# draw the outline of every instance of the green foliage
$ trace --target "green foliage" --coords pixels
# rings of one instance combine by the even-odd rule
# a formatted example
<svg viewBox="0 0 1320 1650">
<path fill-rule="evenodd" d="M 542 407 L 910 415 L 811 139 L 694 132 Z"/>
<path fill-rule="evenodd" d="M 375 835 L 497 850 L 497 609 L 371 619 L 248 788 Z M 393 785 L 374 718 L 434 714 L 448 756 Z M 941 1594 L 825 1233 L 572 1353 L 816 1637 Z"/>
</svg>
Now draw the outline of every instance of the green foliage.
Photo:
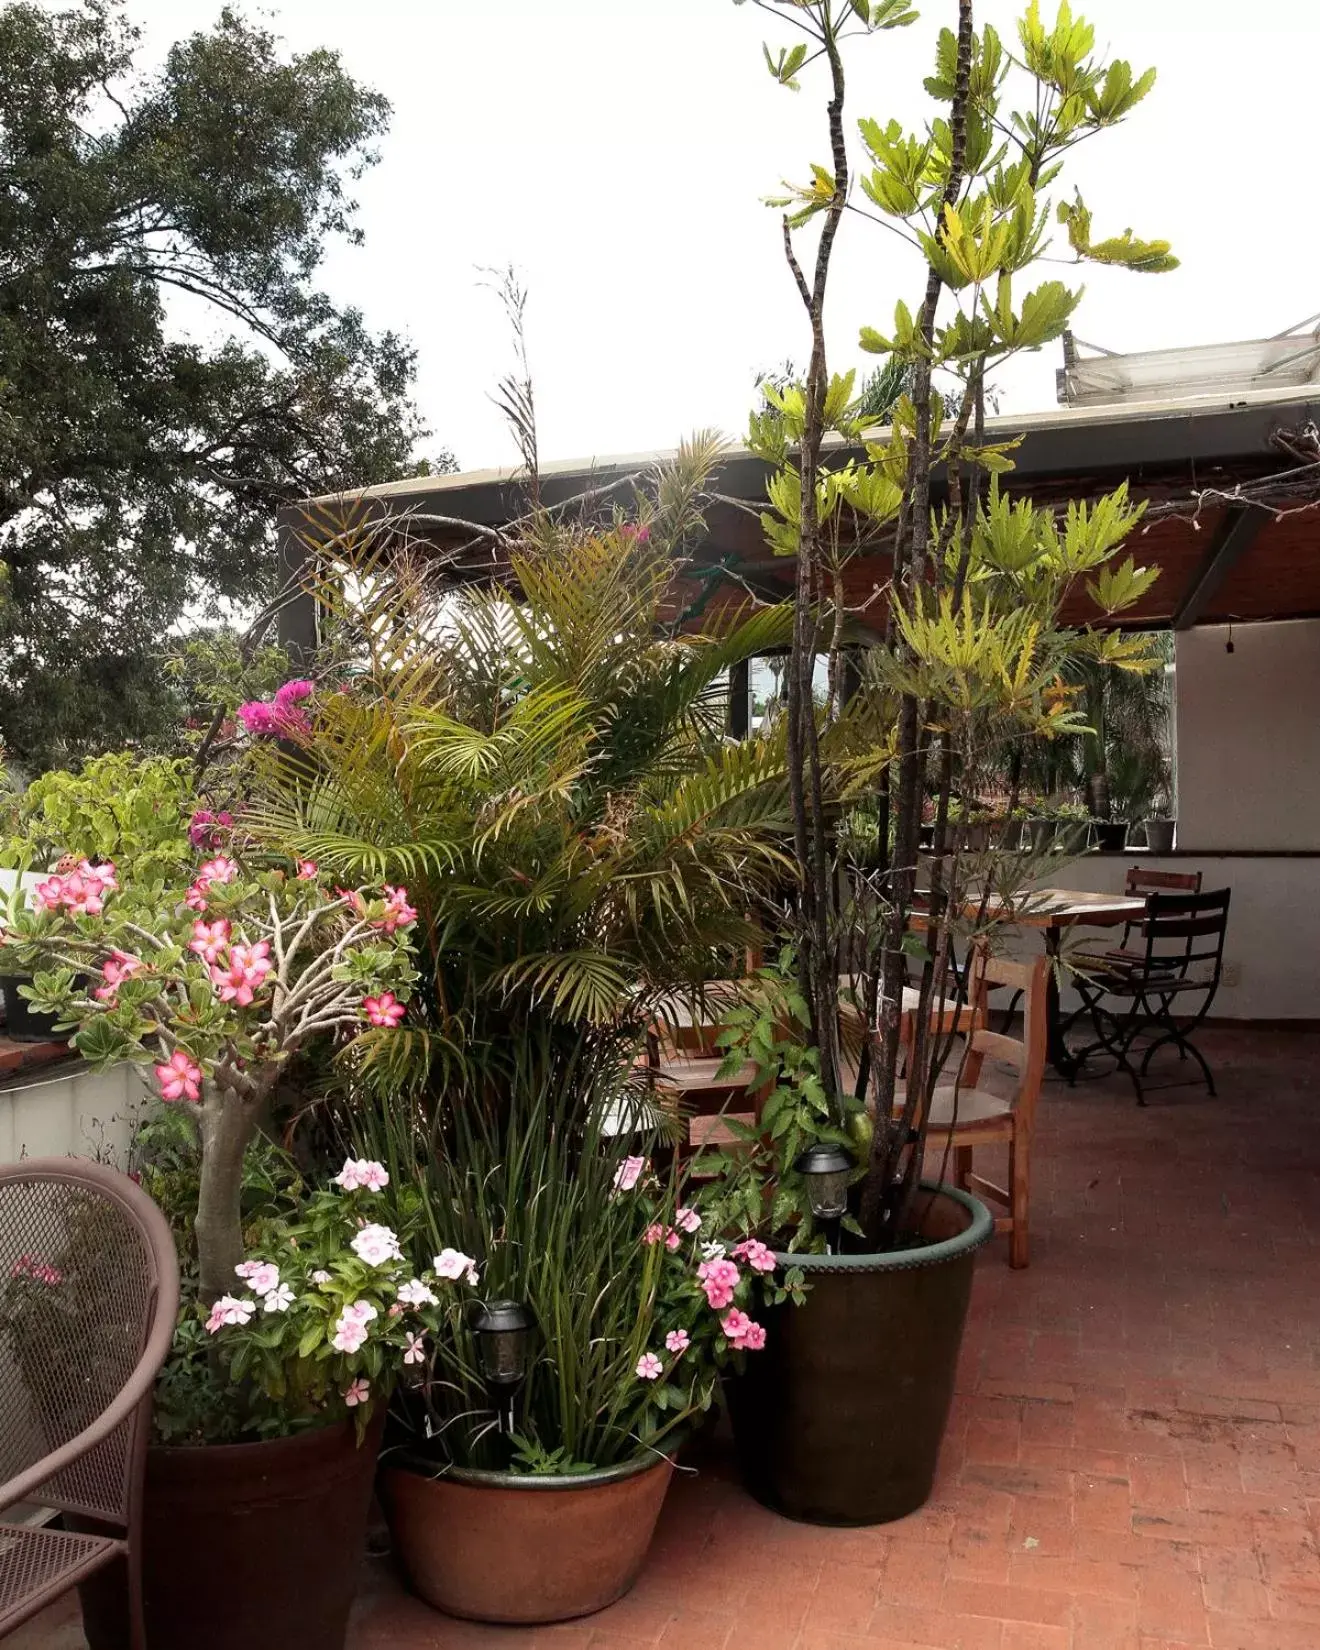
<svg viewBox="0 0 1320 1650">
<path fill-rule="evenodd" d="M 417 1079 L 483 1084 L 529 1027 L 549 1020 L 575 1037 L 584 1025 L 603 1041 L 634 1040 L 657 1002 L 680 984 L 731 972 L 754 929 L 747 920 L 762 890 L 791 871 L 782 849 L 786 820 L 782 745 L 771 739 L 732 744 L 724 738 L 724 674 L 733 663 L 784 643 L 789 625 L 783 609 L 711 617 L 706 634 L 672 635 L 666 626 L 674 580 L 712 448 L 685 449 L 688 483 L 667 472 L 641 504 L 641 520 L 586 534 L 541 520 L 512 553 L 509 586 L 445 594 L 442 606 L 384 554 L 363 546 L 350 587 L 328 561 L 324 596 L 362 647 L 352 691 L 321 700 L 313 745 L 316 780 L 272 754 L 265 799 L 253 810 L 256 829 L 341 877 L 405 881 L 423 917 L 427 1050 L 419 1037 L 409 1048 Z M 393 1085 L 404 1075 L 392 1063 L 381 1079 Z"/>
<path fill-rule="evenodd" d="M 123 750 L 86 761 L 78 772 L 51 771 L 32 782 L 22 794 L 0 808 L 0 865 L 10 868 L 52 869 L 65 853 L 77 859 L 114 860 L 123 876 L 145 882 L 178 880 L 194 856 L 188 837 L 188 823 L 197 800 L 191 763 L 164 757 L 141 757 Z"/>
<path fill-rule="evenodd" d="M 210 598 L 268 599 L 277 581 L 272 528 L 277 506 L 302 496 L 409 473 L 421 428 L 409 400 L 414 356 L 397 335 L 370 333 L 356 309 L 336 307 L 314 282 L 327 243 L 359 239 L 350 192 L 389 116 L 385 99 L 350 78 L 332 51 L 283 54 L 273 34 L 225 9 L 210 29 L 177 41 L 154 74 L 136 68 L 138 35 L 113 0 L 76 0 L 59 10 L 21 0 L 0 11 L 0 168 L 8 181 L 0 208 L 0 543 L 0 740 L 29 769 L 159 735 L 174 719 L 175 701 L 160 667 L 166 634 Z M 182 292 L 204 321 L 187 337 L 171 326 L 169 310 Z"/>
</svg>

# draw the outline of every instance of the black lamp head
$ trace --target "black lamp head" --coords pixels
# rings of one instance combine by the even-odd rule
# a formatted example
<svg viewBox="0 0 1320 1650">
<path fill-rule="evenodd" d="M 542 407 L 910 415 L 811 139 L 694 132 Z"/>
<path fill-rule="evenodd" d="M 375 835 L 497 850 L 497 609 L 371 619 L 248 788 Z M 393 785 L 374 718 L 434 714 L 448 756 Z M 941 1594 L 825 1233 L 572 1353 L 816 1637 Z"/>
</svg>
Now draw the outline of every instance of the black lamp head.
<svg viewBox="0 0 1320 1650">
<path fill-rule="evenodd" d="M 497 1300 L 483 1303 L 471 1321 L 484 1378 L 490 1386 L 509 1388 L 517 1386 L 526 1376 L 533 1332 L 536 1326 L 535 1316 L 526 1305 L 512 1300 Z"/>
<path fill-rule="evenodd" d="M 806 1149 L 795 1161 L 794 1168 L 804 1179 L 813 1216 L 819 1220 L 838 1220 L 847 1212 L 847 1188 L 855 1166 L 855 1159 L 849 1151 L 837 1144 L 819 1143 Z"/>
</svg>

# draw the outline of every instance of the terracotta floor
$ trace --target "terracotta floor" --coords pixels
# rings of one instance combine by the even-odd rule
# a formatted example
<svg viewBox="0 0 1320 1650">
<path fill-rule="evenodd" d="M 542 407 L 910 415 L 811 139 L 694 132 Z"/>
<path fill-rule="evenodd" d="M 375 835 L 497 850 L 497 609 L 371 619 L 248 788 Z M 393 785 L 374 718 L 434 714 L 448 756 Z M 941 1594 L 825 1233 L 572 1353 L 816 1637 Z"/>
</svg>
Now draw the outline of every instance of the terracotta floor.
<svg viewBox="0 0 1320 1650">
<path fill-rule="evenodd" d="M 718 1458 L 672 1489 L 650 1561 L 634 1593 L 602 1616 L 554 1629 L 507 1631 L 451 1622 L 407 1596 L 384 1560 L 370 1565 L 347 1650 L 579 1650 L 658 1646 L 697 1650 L 948 1650 L 1320 1650 L 1320 1035 L 1213 1032 L 1201 1041 L 1221 1080 L 1218 1101 L 1193 1088 L 1171 1089 L 1138 1111 L 1125 1084 L 1046 1087 L 1037 1139 L 1032 1267 L 1011 1274 L 999 1239 L 981 1262 L 956 1404 L 934 1500 L 917 1516 L 882 1529 L 842 1532 L 791 1525 L 744 1497 Z M 68 1609 L 48 1615 L 9 1643 L 17 1650 L 76 1650 L 83 1638 Z"/>
</svg>

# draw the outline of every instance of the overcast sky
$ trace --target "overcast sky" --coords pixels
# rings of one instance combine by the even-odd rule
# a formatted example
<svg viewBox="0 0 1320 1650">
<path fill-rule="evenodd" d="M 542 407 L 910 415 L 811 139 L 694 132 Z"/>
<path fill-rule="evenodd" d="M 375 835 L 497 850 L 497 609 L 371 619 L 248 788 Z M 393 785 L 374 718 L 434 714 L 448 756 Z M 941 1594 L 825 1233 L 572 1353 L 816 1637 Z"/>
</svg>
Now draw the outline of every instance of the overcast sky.
<svg viewBox="0 0 1320 1650">
<path fill-rule="evenodd" d="M 509 461 L 512 448 L 488 392 L 509 363 L 508 329 L 480 268 L 513 262 L 529 289 L 528 326 L 543 457 L 590 457 L 668 446 L 701 425 L 742 433 L 756 369 L 807 356 L 803 317 L 779 249 L 778 217 L 760 199 L 826 156 L 819 68 L 795 95 L 774 85 L 761 62 L 760 42 L 791 43 L 791 29 L 734 0 L 285 0 L 269 12 L 291 48 L 336 47 L 354 74 L 387 94 L 395 112 L 379 161 L 358 189 L 366 247 L 332 252 L 324 276 L 335 297 L 361 305 L 372 325 L 402 331 L 419 350 L 418 400 L 438 442 L 451 446 L 465 469 Z M 1320 8 L 1309 0 L 1081 0 L 1102 44 L 1160 80 L 1127 125 L 1080 148 L 1068 174 L 1093 208 L 1097 235 L 1123 229 L 1171 239 L 1184 267 L 1158 278 L 1091 269 L 1075 329 L 1080 337 L 1120 351 L 1269 335 L 1320 310 L 1314 182 L 1314 103 Z M 916 304 L 922 281 L 911 252 L 884 231 L 851 217 L 840 242 L 828 323 L 833 367 L 856 365 L 858 326 L 888 327 L 897 296 Z M 917 0 L 923 16 L 913 27 L 854 43 L 849 114 L 920 123 L 932 107 L 922 88 L 938 27 L 955 19 L 955 0 Z M 146 25 L 149 55 L 216 17 L 216 0 L 130 0 L 130 13 Z M 1004 411 L 1052 406 L 1058 345 L 1000 375 Z M 981 0 L 976 15 L 1011 36 L 1018 5 Z"/>
</svg>

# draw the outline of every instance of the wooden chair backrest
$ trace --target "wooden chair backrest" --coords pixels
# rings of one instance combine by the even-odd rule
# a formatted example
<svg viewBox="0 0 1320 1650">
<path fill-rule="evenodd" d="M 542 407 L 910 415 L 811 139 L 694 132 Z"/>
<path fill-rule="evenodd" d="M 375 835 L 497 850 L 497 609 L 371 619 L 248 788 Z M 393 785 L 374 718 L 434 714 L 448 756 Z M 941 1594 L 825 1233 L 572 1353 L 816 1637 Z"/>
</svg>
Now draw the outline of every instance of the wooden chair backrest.
<svg viewBox="0 0 1320 1650">
<path fill-rule="evenodd" d="M 1012 1108 L 1021 1126 L 1030 1128 L 1045 1073 L 1047 1053 L 1047 999 L 1050 958 L 1044 954 L 1026 963 L 992 955 L 982 942 L 974 944 L 970 964 L 973 982 L 972 999 L 975 1021 L 961 1080 L 965 1086 L 976 1086 L 986 1057 L 1009 1064 L 1018 1072 L 1018 1085 Z M 1021 1039 L 989 1029 L 989 990 L 1004 986 L 1022 994 L 1023 1034 Z"/>
<path fill-rule="evenodd" d="M 1151 892 L 1174 892 L 1200 893 L 1202 885 L 1202 872 L 1167 872 L 1135 865 L 1127 869 L 1124 894 L 1129 897 L 1141 897 Z"/>
</svg>

